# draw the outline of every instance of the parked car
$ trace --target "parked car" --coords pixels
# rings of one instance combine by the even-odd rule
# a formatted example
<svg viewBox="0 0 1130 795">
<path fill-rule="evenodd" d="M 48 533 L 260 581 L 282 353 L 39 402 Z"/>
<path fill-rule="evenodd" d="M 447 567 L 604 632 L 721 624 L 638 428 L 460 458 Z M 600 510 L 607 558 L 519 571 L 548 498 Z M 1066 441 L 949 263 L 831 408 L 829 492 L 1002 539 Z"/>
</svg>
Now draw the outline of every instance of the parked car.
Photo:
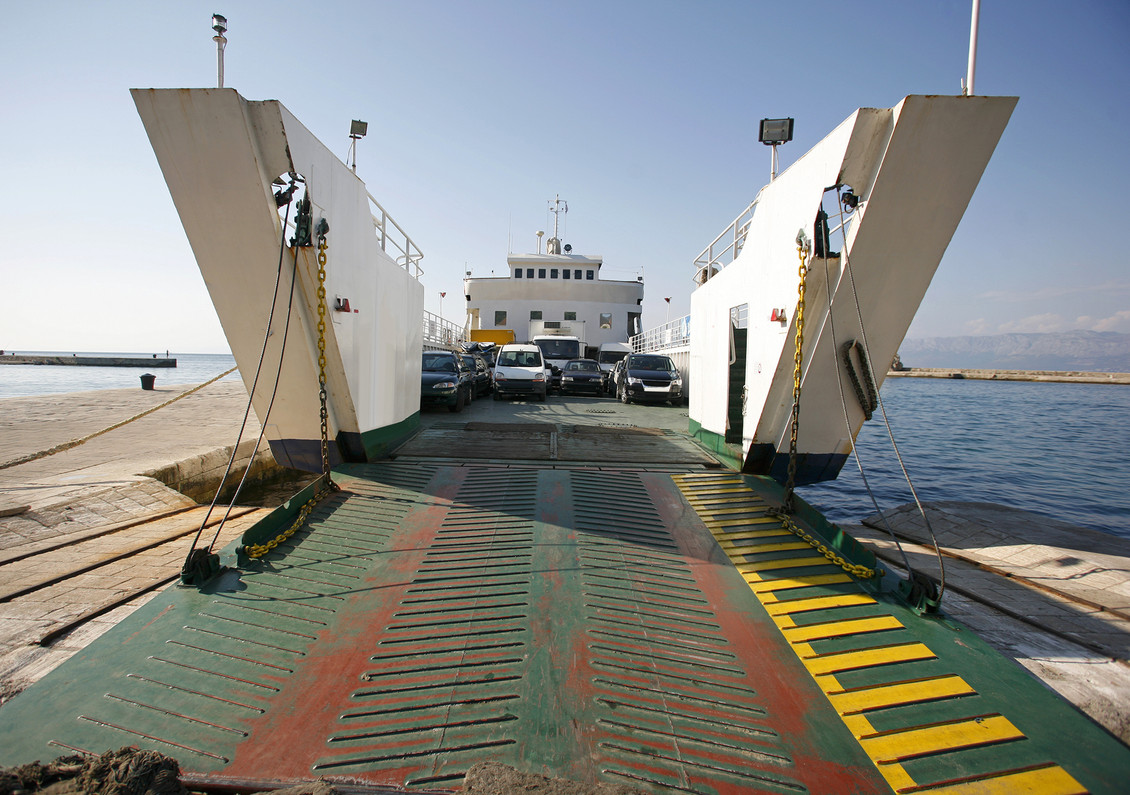
<svg viewBox="0 0 1130 795">
<path fill-rule="evenodd" d="M 491 372 L 485 359 L 479 353 L 463 353 L 461 357 L 465 366 L 472 373 L 473 395 L 477 397 L 491 392 L 493 388 L 493 381 Z"/>
<path fill-rule="evenodd" d="M 656 354 L 632 354 L 623 359 L 623 366 L 619 371 L 616 386 L 618 398 L 624 403 L 635 401 L 666 401 L 674 405 L 682 400 L 682 378 L 677 368 L 669 357 Z"/>
<path fill-rule="evenodd" d="M 494 396 L 496 400 L 506 395 L 519 395 L 532 396 L 542 401 L 546 399 L 547 385 L 543 359 L 541 351 L 537 346 L 529 344 L 506 344 L 500 349 L 494 371 Z"/>
<path fill-rule="evenodd" d="M 421 406 L 438 403 L 447 406 L 451 412 L 458 412 L 473 399 L 473 384 L 471 371 L 464 366 L 461 356 L 447 351 L 424 351 L 422 361 L 421 386 Z"/>
<path fill-rule="evenodd" d="M 604 387 L 606 392 L 612 394 L 616 394 L 621 372 L 622 372 L 624 364 L 624 359 L 617 360 L 610 370 L 605 373 Z"/>
<path fill-rule="evenodd" d="M 567 362 L 561 371 L 561 390 L 562 394 L 575 393 L 589 393 L 600 396 L 604 391 L 604 375 L 597 361 L 590 359 L 575 359 Z"/>
</svg>

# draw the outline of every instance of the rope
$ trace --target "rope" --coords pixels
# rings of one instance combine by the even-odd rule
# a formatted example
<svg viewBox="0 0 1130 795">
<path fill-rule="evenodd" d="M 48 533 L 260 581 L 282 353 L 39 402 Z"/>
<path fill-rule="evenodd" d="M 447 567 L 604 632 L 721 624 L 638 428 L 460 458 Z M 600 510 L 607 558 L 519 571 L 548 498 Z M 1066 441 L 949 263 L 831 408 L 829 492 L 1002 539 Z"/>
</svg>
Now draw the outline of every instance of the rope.
<svg viewBox="0 0 1130 795">
<path fill-rule="evenodd" d="M 175 397 L 123 421 L 98 431 L 90 435 L 61 444 L 46 450 L 8 461 L 0 464 L 0 470 L 9 468 L 44 458 L 79 446 L 97 437 L 136 421 L 204 388 L 234 372 L 238 368 L 234 367 L 207 381 L 181 393 Z"/>
<path fill-rule="evenodd" d="M 292 179 L 291 192 L 286 194 L 287 201 L 280 242 L 278 262 L 271 304 L 256 370 L 239 432 L 225 471 L 217 487 L 216 492 L 191 543 L 185 561 L 184 570 L 187 571 L 203 532 L 220 496 L 234 463 L 253 405 L 253 399 L 264 362 L 268 341 L 272 333 L 273 320 L 277 302 L 286 246 L 285 238 L 291 209 L 294 184 Z M 218 527 L 212 542 L 207 547 L 209 553 L 219 535 L 250 469 L 249 465 L 245 470 L 232 501 Z M 263 418 L 260 435 L 255 450 L 261 442 L 269 418 L 269 414 Z M 291 291 L 291 299 L 288 303 L 287 327 L 289 323 L 294 284 L 292 278 Z M 277 390 L 278 379 L 282 364 L 281 352 L 279 366 L 276 372 L 275 389 Z M 282 350 L 285 351 L 286 334 L 284 333 Z M 297 260 L 297 246 L 295 252 L 295 263 Z M 274 392 L 271 402 L 273 406 Z"/>
<path fill-rule="evenodd" d="M 901 470 L 910 490 L 918 510 L 923 519 L 935 550 L 939 568 L 939 587 L 937 599 L 940 603 L 945 590 L 945 566 L 940 547 L 926 512 L 922 505 L 897 445 L 881 395 L 877 392 L 876 397 L 892 447 Z M 844 230 L 843 201 L 839 201 L 840 229 L 844 239 L 842 254 L 844 269 L 848 275 L 864 347 L 863 354 L 869 357 L 870 348 L 864 325 L 853 273 L 848 260 L 846 234 Z M 894 539 L 894 534 L 878 506 L 869 486 L 867 490 L 889 533 Z M 858 451 L 855 449 L 857 462 L 862 475 L 862 465 L 859 460 Z"/>
</svg>

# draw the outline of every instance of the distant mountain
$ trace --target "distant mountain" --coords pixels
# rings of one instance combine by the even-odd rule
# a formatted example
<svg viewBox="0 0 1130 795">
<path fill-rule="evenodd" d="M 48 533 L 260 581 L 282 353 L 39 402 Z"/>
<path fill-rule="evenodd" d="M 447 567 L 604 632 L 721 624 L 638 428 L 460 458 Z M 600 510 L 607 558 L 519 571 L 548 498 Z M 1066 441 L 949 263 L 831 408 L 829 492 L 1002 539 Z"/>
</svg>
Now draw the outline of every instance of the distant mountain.
<svg viewBox="0 0 1130 795">
<path fill-rule="evenodd" d="M 1130 372 L 1130 334 L 1111 332 L 1072 331 L 1060 333 L 1036 333 L 906 339 L 898 352 L 905 367 L 944 367 L 980 369 L 1047 370 L 1078 370 L 1108 372 Z"/>
</svg>

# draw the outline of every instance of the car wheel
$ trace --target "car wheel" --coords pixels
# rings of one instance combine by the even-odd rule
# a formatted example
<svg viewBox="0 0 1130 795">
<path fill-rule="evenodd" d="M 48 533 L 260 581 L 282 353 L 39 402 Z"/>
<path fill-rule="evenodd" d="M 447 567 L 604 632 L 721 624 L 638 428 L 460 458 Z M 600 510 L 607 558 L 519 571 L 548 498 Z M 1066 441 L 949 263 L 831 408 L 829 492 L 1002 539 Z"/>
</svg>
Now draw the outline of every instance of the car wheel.
<svg viewBox="0 0 1130 795">
<path fill-rule="evenodd" d="M 630 404 L 631 400 L 628 394 L 626 386 L 621 386 L 619 391 L 619 395 L 620 401 L 624 404 Z"/>
<path fill-rule="evenodd" d="M 461 412 L 464 406 L 464 395 L 462 390 L 460 390 L 457 395 L 456 401 L 454 405 L 449 406 L 449 411 L 453 413 Z"/>
<path fill-rule="evenodd" d="M 501 394 L 496 387 L 493 392 L 493 399 L 497 401 L 497 400 L 501 400 Z"/>
</svg>

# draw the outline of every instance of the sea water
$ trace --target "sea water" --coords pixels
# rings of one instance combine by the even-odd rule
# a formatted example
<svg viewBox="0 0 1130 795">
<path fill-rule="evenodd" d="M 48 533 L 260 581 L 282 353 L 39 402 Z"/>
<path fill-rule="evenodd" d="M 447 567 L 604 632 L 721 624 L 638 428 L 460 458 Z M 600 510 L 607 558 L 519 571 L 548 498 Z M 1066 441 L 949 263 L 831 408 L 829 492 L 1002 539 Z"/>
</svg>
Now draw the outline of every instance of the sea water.
<svg viewBox="0 0 1130 795">
<path fill-rule="evenodd" d="M 177 359 L 176 368 L 83 366 L 73 365 L 0 365 L 0 398 L 29 396 L 108 389 L 141 388 L 140 376 L 144 374 L 155 375 L 155 387 L 204 383 L 236 366 L 232 354 L 184 354 L 169 352 L 167 357 Z M 77 351 L 7 351 L 21 355 L 33 355 L 95 357 L 166 358 L 166 352 L 122 353 L 88 353 Z M 226 378 L 239 379 L 238 373 L 233 373 Z"/>
<path fill-rule="evenodd" d="M 1130 386 L 1120 385 L 907 378 L 887 378 L 881 393 L 895 440 L 919 497 L 923 502 L 948 500 L 999 503 L 1130 538 Z M 865 424 L 857 440 L 857 454 L 881 510 L 913 501 L 894 454 L 881 413 Z M 876 512 L 854 457 L 847 461 L 837 480 L 797 490 L 804 499 L 823 510 L 834 521 L 857 521 Z"/>
</svg>

